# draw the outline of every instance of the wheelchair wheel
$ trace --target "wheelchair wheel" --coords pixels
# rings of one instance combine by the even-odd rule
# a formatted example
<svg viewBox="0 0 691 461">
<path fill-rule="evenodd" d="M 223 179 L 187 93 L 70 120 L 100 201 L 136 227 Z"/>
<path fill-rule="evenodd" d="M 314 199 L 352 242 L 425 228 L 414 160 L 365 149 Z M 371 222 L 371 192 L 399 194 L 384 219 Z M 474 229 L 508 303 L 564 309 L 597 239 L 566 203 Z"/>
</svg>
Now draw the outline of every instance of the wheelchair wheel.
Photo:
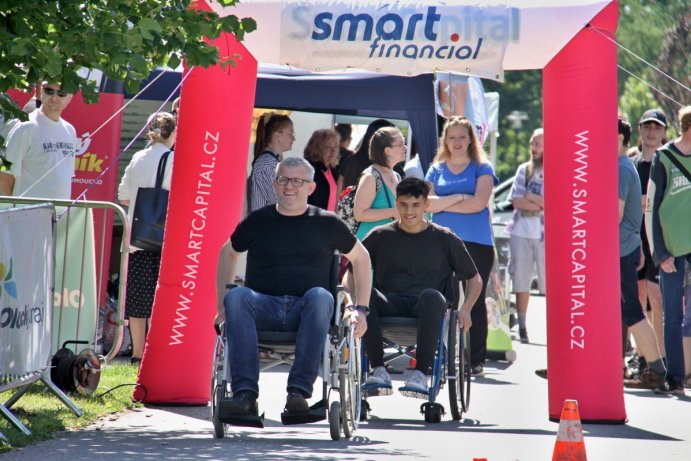
<svg viewBox="0 0 691 461">
<path fill-rule="evenodd" d="M 211 417 L 214 428 L 214 438 L 223 438 L 225 434 L 225 424 L 219 420 L 220 406 L 220 402 L 225 395 L 224 366 L 224 349 L 222 337 L 218 335 L 214 349 L 214 357 L 212 365 L 211 394 L 211 401 L 210 405 L 211 409 Z"/>
<path fill-rule="evenodd" d="M 461 378 L 458 383 L 458 387 L 460 391 L 460 399 L 463 412 L 467 412 L 469 409 L 471 382 L 470 350 L 468 337 L 468 333 L 462 333 L 459 337 L 459 377 Z"/>
<path fill-rule="evenodd" d="M 462 417 L 462 402 L 459 409 L 459 400 L 461 400 L 462 375 L 463 365 L 459 348 L 461 340 L 461 332 L 458 323 L 458 311 L 452 310 L 449 317 L 449 322 L 447 348 L 447 381 L 449 393 L 450 408 L 451 414 L 453 420 L 460 420 Z"/>
<path fill-rule="evenodd" d="M 330 406 L 329 411 L 329 423 L 330 433 L 332 440 L 336 441 L 340 439 L 341 429 L 341 413 L 342 411 L 340 402 L 336 401 L 333 401 Z"/>
<path fill-rule="evenodd" d="M 346 438 L 350 438 L 357 429 L 359 424 L 360 418 L 362 394 L 361 389 L 360 340 L 354 337 L 354 329 L 351 327 L 341 329 L 347 336 L 345 346 L 341 351 L 340 364 L 345 366 L 339 366 L 339 384 L 340 398 L 342 406 L 342 422 L 343 432 Z"/>
</svg>

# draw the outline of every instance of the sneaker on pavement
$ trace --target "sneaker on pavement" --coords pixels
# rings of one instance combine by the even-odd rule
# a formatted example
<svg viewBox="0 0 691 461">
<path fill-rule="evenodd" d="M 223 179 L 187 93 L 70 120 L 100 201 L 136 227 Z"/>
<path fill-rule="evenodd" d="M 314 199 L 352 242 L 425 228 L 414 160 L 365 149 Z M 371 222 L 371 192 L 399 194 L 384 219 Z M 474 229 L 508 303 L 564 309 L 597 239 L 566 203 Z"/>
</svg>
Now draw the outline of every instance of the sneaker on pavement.
<svg viewBox="0 0 691 461">
<path fill-rule="evenodd" d="M 410 397 L 419 397 L 415 394 L 422 394 L 427 395 L 429 391 L 427 379 L 426 375 L 419 370 L 415 370 L 409 378 L 405 382 L 404 386 L 398 389 L 402 395 Z"/>
<path fill-rule="evenodd" d="M 477 364 L 479 365 L 472 366 L 471 369 L 471 375 L 477 377 L 483 377 L 484 375 L 484 369 L 482 364 Z"/>
<path fill-rule="evenodd" d="M 657 373 L 649 368 L 648 368 L 634 378 L 630 379 L 624 379 L 624 387 L 636 389 L 650 389 L 652 390 L 662 386 L 665 380 L 665 375 Z"/>
<path fill-rule="evenodd" d="M 520 342 L 525 344 L 529 343 L 529 340 L 526 328 L 519 328 L 519 334 Z"/>
<path fill-rule="evenodd" d="M 677 382 L 669 380 L 665 380 L 660 386 L 654 389 L 654 392 L 657 394 L 683 396 L 685 395 L 684 386 L 682 382 Z"/>
<path fill-rule="evenodd" d="M 390 388 L 392 387 L 390 374 L 387 371 L 385 367 L 376 367 L 368 377 L 363 386 L 378 387 L 385 387 Z"/>
</svg>

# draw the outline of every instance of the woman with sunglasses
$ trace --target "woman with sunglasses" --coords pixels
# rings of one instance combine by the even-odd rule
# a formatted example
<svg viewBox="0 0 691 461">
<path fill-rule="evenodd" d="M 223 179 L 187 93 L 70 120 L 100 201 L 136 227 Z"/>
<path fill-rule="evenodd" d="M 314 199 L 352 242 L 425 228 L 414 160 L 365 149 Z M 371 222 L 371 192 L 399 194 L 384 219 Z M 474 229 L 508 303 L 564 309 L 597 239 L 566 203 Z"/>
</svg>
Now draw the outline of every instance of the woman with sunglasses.
<svg viewBox="0 0 691 461">
<path fill-rule="evenodd" d="M 399 217 L 395 204 L 395 194 L 396 186 L 400 180 L 400 176 L 393 170 L 394 166 L 405 159 L 406 153 L 406 146 L 403 136 L 397 127 L 384 127 L 376 131 L 370 140 L 369 155 L 372 165 L 364 170 L 359 180 L 355 195 L 353 213 L 356 220 L 360 223 L 356 234 L 358 239 L 362 240 L 370 230 L 377 226 L 387 223 Z"/>
<path fill-rule="evenodd" d="M 471 311 L 472 325 L 470 329 L 471 371 L 474 376 L 482 376 L 487 352 L 486 346 L 488 330 L 486 299 L 486 288 L 493 263 L 495 252 L 490 220 L 489 203 L 494 186 L 499 183 L 492 166 L 486 159 L 472 123 L 466 117 L 453 117 L 445 123 L 440 141 L 440 147 L 432 165 L 427 173 L 426 178 L 432 185 L 429 211 L 433 212 L 433 222 L 451 229 L 465 244 L 483 281 L 482 291 Z"/>
</svg>

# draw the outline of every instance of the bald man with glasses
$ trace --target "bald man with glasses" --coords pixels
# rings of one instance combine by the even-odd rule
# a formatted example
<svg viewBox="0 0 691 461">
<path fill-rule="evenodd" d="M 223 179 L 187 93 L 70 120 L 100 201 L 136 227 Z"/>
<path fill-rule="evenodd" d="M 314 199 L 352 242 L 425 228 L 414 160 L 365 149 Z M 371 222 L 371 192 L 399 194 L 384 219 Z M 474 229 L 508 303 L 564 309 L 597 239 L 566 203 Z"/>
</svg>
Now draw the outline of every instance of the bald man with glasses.
<svg viewBox="0 0 691 461">
<path fill-rule="evenodd" d="M 257 415 L 259 367 L 257 330 L 297 331 L 295 360 L 288 377 L 285 411 L 293 413 L 306 412 L 317 376 L 328 329 L 333 316 L 334 300 L 330 291 L 333 256 L 335 249 L 351 261 L 355 278 L 354 303 L 344 314 L 355 324 L 355 335 L 360 338 L 365 332 L 371 286 L 371 266 L 368 253 L 340 218 L 333 213 L 308 204 L 308 196 L 315 190 L 314 169 L 304 158 L 288 157 L 278 164 L 273 185 L 276 192 L 277 202 L 254 211 L 240 222 L 220 252 L 217 271 L 218 313 L 215 322 L 217 326 L 224 322 L 230 360 L 232 399 L 221 401 L 222 412 L 237 415 Z M 242 252 L 248 252 L 245 285 L 227 291 L 226 286 L 233 283 L 238 259 Z"/>
<path fill-rule="evenodd" d="M 75 129 L 71 124 L 61 118 L 61 114 L 71 101 L 73 95 L 62 90 L 59 84 L 44 82 L 41 87 L 41 108 L 30 113 L 28 121 L 17 124 L 9 134 L 7 139 L 6 159 L 12 164 L 8 170 L 0 173 L 4 175 L 0 195 L 8 195 L 57 199 L 69 199 L 71 195 L 71 179 L 74 175 L 75 169 L 74 157 L 77 149 L 77 138 Z"/>
</svg>

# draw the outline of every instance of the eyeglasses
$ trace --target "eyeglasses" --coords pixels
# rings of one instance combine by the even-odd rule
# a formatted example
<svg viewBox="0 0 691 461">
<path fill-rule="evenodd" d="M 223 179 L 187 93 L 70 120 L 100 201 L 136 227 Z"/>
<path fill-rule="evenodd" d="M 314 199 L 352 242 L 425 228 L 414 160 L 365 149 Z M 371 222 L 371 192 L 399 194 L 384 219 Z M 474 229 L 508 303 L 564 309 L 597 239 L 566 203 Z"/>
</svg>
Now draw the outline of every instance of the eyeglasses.
<svg viewBox="0 0 691 461">
<path fill-rule="evenodd" d="M 52 96 L 56 94 L 60 97 L 62 98 L 67 96 L 68 94 L 67 92 L 60 90 L 59 90 L 52 88 L 47 87 L 43 87 L 42 89 L 44 94 L 48 96 Z"/>
<path fill-rule="evenodd" d="M 300 187 L 313 181 L 305 179 L 299 178 L 290 178 L 281 176 L 277 176 L 279 177 L 276 177 L 276 181 L 279 185 L 284 186 L 288 185 L 289 181 L 293 186 L 297 187 Z"/>
</svg>

